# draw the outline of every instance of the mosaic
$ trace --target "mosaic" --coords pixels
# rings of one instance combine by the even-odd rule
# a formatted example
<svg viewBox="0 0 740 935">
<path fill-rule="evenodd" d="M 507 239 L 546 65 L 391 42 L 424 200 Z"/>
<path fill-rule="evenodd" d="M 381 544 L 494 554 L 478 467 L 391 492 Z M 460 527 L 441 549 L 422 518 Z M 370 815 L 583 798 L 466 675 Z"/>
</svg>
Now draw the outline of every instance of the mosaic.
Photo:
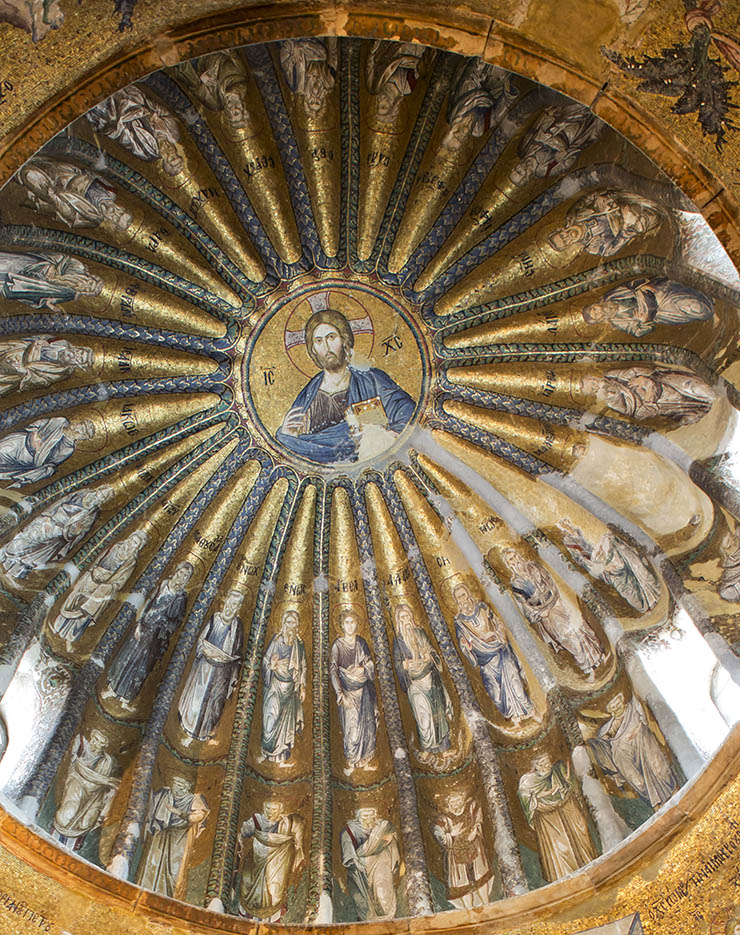
<svg viewBox="0 0 740 935">
<path fill-rule="evenodd" d="M 648 161 L 587 109 L 518 75 L 418 44 L 310 38 L 207 54 L 118 91 L 49 142 L 4 188 L 0 248 L 0 590 L 1 796 L 61 848 L 157 894 L 241 918 L 284 923 L 368 922 L 483 906 L 565 878 L 615 848 L 672 799 L 712 756 L 739 715 L 736 648 L 740 640 L 740 511 L 735 488 L 738 276 L 698 212 Z M 643 921 L 634 912 L 596 932 L 641 933 Z"/>
</svg>

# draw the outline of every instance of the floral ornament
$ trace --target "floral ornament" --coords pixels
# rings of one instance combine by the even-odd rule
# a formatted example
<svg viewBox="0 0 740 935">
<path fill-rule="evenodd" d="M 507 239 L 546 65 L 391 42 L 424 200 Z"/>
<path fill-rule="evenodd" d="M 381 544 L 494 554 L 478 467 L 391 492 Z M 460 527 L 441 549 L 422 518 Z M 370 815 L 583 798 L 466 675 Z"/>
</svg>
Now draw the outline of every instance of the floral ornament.
<svg viewBox="0 0 740 935">
<path fill-rule="evenodd" d="M 728 80 L 725 71 L 726 63 L 740 73 L 740 41 L 714 28 L 713 18 L 721 11 L 721 0 L 702 0 L 688 9 L 685 15 L 685 24 L 690 36 L 689 41 L 664 49 L 659 56 L 647 56 L 641 61 L 633 56 L 624 56 L 613 50 L 601 47 L 605 57 L 628 75 L 639 78 L 638 90 L 678 99 L 672 108 L 673 113 L 684 114 L 696 112 L 704 134 L 714 136 L 716 149 L 720 150 L 726 138 L 726 131 L 739 128 L 729 118 L 730 111 L 737 107 L 730 99 L 730 91 L 738 82 Z M 720 59 L 710 56 L 713 45 L 720 54 Z"/>
</svg>

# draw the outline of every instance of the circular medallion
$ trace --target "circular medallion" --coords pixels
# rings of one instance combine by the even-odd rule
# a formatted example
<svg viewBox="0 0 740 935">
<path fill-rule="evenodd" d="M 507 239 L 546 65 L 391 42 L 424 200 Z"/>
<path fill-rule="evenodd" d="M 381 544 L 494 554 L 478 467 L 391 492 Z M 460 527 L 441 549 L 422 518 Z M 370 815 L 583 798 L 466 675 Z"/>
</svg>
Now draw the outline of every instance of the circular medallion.
<svg viewBox="0 0 740 935">
<path fill-rule="evenodd" d="M 421 331 L 399 301 L 377 286 L 333 278 L 301 287 L 273 302 L 251 336 L 244 355 L 242 385 L 245 405 L 266 441 L 284 457 L 334 471 L 388 457 L 404 443 L 423 408 L 429 380 L 429 355 Z"/>
</svg>

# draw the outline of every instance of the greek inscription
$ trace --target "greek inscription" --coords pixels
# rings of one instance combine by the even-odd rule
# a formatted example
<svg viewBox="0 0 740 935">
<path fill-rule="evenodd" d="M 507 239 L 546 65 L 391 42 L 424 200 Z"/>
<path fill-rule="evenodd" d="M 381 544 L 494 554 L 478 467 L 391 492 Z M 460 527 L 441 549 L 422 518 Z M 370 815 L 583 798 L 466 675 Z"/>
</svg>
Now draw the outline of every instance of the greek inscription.
<svg viewBox="0 0 740 935">
<path fill-rule="evenodd" d="M 478 525 L 479 531 L 482 533 L 486 533 L 494 531 L 502 525 L 502 521 L 497 517 L 491 515 Z"/>
<path fill-rule="evenodd" d="M 258 575 L 259 567 L 246 559 L 242 559 L 239 564 L 238 569 L 240 575 L 244 577 L 254 577 Z"/>
<path fill-rule="evenodd" d="M 530 254 L 525 252 L 516 257 L 520 265 L 523 275 L 528 278 L 534 276 L 535 272 L 535 267 L 534 262 Z"/>
<path fill-rule="evenodd" d="M 359 591 L 359 583 L 356 578 L 349 580 L 339 580 L 334 583 L 333 590 L 338 593 L 353 593 Z"/>
<path fill-rule="evenodd" d="M 552 370 L 548 370 L 546 374 L 546 378 L 541 391 L 543 396 L 548 397 L 552 395 L 556 388 L 556 373 Z"/>
<path fill-rule="evenodd" d="M 130 373 L 134 350 L 134 348 L 125 347 L 120 350 L 117 358 L 118 368 L 121 373 Z"/>
<path fill-rule="evenodd" d="M 391 161 L 390 153 L 377 150 L 374 150 L 366 155 L 366 162 L 369 167 L 373 168 L 381 166 L 389 166 Z"/>
<path fill-rule="evenodd" d="M 146 249 L 153 253 L 156 253 L 161 245 L 163 239 L 167 237 L 169 233 L 168 229 L 164 227 L 161 227 L 150 233 L 147 242 Z"/>
<path fill-rule="evenodd" d="M 302 583 L 286 583 L 283 587 L 283 593 L 292 596 L 303 596 L 306 592 L 306 585 Z"/>
<path fill-rule="evenodd" d="M 0 908 L 19 917 L 44 932 L 50 932 L 52 928 L 52 922 L 41 913 L 35 910 L 24 901 L 17 901 L 8 893 L 4 892 L 0 892 Z"/>
<path fill-rule="evenodd" d="M 447 557 L 443 556 L 436 556 L 436 562 L 439 567 L 444 567 L 450 565 L 450 561 Z"/>
<path fill-rule="evenodd" d="M 120 301 L 120 309 L 122 316 L 129 317 L 134 317 L 134 300 L 140 290 L 138 284 L 130 284 L 125 290 L 121 296 Z"/>
<path fill-rule="evenodd" d="M 244 170 L 248 181 L 252 181 L 257 174 L 267 169 L 275 168 L 275 161 L 273 156 L 269 154 L 261 154 L 254 159 L 247 161 Z"/>
<path fill-rule="evenodd" d="M 129 436 L 135 435 L 138 431 L 139 426 L 137 417 L 131 404 L 124 404 L 120 411 L 120 417 L 122 421 L 124 429 Z"/>
<path fill-rule="evenodd" d="M 202 534 L 199 529 L 196 528 L 194 532 L 194 540 L 200 547 L 209 552 L 214 553 L 218 552 L 221 546 L 222 541 L 222 537 L 218 536 L 214 538 L 210 538 Z"/>
<path fill-rule="evenodd" d="M 385 582 L 388 587 L 398 585 L 410 579 L 411 577 L 411 569 L 407 566 L 400 570 L 392 573 L 386 578 Z"/>
<path fill-rule="evenodd" d="M 275 382 L 275 367 L 271 367 L 263 369 L 263 378 L 265 386 L 273 386 Z"/>
<path fill-rule="evenodd" d="M 330 162 L 334 160 L 334 153 L 333 149 L 322 146 L 320 147 L 314 147 L 312 151 L 312 159 L 315 161 L 321 161 L 325 160 Z"/>
<path fill-rule="evenodd" d="M 449 195 L 449 190 L 443 179 L 435 173 L 434 173 L 428 171 L 421 174 L 418 180 L 417 184 L 422 185 L 434 191 L 437 191 L 445 195 Z"/>
<path fill-rule="evenodd" d="M 162 510 L 169 515 L 173 516 L 178 514 L 178 509 L 170 500 L 164 499 L 161 503 Z"/>
<path fill-rule="evenodd" d="M 555 434 L 553 430 L 549 428 L 544 428 L 544 440 L 534 451 L 535 456 L 538 456 L 551 450 L 555 442 Z"/>
<path fill-rule="evenodd" d="M 207 201 L 218 196 L 218 190 L 212 187 L 198 189 L 198 193 L 192 197 L 190 204 L 190 213 L 195 216 L 198 214 Z"/>
<path fill-rule="evenodd" d="M 0 81 L 0 105 L 2 105 L 7 99 L 8 94 L 14 90 L 14 86 L 10 80 L 5 79 Z"/>
<path fill-rule="evenodd" d="M 382 341 L 384 352 L 384 357 L 402 348 L 403 344 L 401 339 L 397 334 L 393 334 Z"/>
</svg>

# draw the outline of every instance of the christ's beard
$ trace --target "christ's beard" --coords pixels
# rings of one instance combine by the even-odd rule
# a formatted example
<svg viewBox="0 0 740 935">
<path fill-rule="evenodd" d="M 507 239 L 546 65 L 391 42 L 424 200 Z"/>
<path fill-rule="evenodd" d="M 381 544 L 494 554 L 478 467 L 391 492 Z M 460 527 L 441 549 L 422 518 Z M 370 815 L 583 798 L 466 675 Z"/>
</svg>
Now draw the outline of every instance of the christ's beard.
<svg viewBox="0 0 740 935">
<path fill-rule="evenodd" d="M 319 357 L 319 363 L 323 370 L 330 373 L 338 373 L 345 369 L 347 364 L 347 355 L 344 349 L 339 355 L 329 352 Z"/>
</svg>

